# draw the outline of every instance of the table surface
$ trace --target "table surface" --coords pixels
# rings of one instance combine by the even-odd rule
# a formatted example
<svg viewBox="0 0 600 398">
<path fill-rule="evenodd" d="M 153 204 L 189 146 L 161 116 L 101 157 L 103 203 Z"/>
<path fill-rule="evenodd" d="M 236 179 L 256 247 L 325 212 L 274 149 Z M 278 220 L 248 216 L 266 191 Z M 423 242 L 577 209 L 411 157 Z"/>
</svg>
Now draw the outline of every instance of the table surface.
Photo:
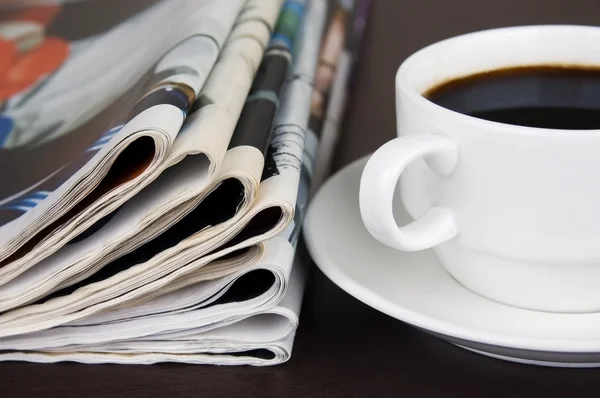
<svg viewBox="0 0 600 398">
<path fill-rule="evenodd" d="M 0 396 L 101 397 L 183 396 L 318 397 L 452 397 L 600 397 L 600 370 L 542 368 L 505 362 L 470 353 L 416 330 L 410 326 L 371 309 L 335 286 L 317 268 L 313 266 L 303 306 L 300 325 L 291 360 L 284 365 L 266 368 L 197 366 L 166 364 L 149 366 L 83 365 L 71 363 L 44 365 L 21 363 L 0 363 Z M 337 169 L 374 149 L 395 135 L 394 90 L 393 85 L 396 68 L 409 54 L 426 45 L 454 35 L 489 28 L 514 25 L 559 23 L 600 24 L 600 1 L 596 0 L 486 0 L 376 0 L 354 88 L 336 161 Z"/>
</svg>

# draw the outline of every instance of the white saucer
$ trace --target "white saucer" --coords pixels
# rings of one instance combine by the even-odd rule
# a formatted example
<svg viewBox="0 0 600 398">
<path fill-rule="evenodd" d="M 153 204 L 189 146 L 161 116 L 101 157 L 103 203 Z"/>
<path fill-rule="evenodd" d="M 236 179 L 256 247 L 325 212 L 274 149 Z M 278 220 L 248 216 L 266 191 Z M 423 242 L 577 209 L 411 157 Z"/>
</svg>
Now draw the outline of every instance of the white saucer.
<svg viewBox="0 0 600 398">
<path fill-rule="evenodd" d="M 391 249 L 375 240 L 364 227 L 359 213 L 358 196 L 360 176 L 367 159 L 366 157 L 348 166 L 326 182 L 313 199 L 307 213 L 303 231 L 308 248 L 316 264 L 330 279 L 344 290 L 373 308 L 459 346 L 484 355 L 517 362 L 549 366 L 572 367 L 600 367 L 600 313 L 582 314 L 561 314 L 530 311 L 505 305 L 483 298 L 460 285 L 444 270 L 431 250 L 416 252 L 404 252 Z M 405 223 L 411 218 L 405 213 L 397 214 L 398 223 Z"/>
</svg>

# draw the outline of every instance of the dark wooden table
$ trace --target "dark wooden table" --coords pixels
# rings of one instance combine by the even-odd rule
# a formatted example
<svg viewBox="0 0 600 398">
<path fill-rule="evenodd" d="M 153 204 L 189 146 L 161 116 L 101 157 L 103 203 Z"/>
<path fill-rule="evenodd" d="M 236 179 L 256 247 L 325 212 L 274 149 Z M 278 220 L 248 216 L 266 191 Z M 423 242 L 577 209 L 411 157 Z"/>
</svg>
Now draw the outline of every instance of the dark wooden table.
<svg viewBox="0 0 600 398">
<path fill-rule="evenodd" d="M 554 369 L 508 363 L 470 353 L 429 336 L 370 308 L 340 290 L 313 266 L 292 358 L 284 365 L 268 368 L 191 366 L 170 364 L 151 366 L 91 366 L 75 364 L 41 365 L 18 363 L 0 363 L 0 397 L 28 396 L 47 397 L 169 396 L 174 397 L 273 397 L 472 397 L 600 397 L 600 370 Z M 462 33 L 494 27 L 528 24 L 557 23 L 600 24 L 600 0 L 376 0 L 355 87 L 337 160 L 338 168 L 371 151 L 395 135 L 394 93 L 393 82 L 397 67 L 412 52 L 435 41 Z"/>
</svg>

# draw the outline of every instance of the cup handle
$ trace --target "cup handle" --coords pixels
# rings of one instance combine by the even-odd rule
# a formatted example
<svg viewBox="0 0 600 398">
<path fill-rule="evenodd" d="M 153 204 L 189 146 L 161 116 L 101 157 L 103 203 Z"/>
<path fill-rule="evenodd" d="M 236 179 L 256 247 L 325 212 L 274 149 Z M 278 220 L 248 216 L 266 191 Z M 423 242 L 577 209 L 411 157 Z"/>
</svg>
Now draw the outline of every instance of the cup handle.
<svg viewBox="0 0 600 398">
<path fill-rule="evenodd" d="M 459 232 L 453 215 L 449 210 L 439 207 L 432 207 L 424 215 L 405 226 L 399 227 L 394 219 L 393 210 L 393 198 L 398 179 L 408 164 L 418 158 L 423 158 L 434 172 L 447 176 L 456 165 L 458 153 L 457 146 L 452 139 L 437 135 L 421 135 L 419 136 L 404 136 L 393 139 L 378 149 L 368 160 L 361 177 L 359 197 L 361 217 L 367 229 L 374 238 L 391 247 L 406 251 L 424 250 L 440 244 L 454 237 Z"/>
</svg>

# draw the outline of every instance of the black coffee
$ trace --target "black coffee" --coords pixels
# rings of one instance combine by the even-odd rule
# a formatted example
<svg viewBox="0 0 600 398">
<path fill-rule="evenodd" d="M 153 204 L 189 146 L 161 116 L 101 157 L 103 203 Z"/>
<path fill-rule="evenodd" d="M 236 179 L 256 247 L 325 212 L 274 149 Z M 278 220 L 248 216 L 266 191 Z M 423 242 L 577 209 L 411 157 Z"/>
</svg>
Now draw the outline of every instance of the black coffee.
<svg viewBox="0 0 600 398">
<path fill-rule="evenodd" d="M 429 90 L 424 96 L 431 101 L 448 109 L 482 119 L 516 125 L 560 129 L 600 129 L 600 68 L 541 66 L 537 67 L 523 67 L 504 69 L 472 75 L 446 82 Z"/>
</svg>

